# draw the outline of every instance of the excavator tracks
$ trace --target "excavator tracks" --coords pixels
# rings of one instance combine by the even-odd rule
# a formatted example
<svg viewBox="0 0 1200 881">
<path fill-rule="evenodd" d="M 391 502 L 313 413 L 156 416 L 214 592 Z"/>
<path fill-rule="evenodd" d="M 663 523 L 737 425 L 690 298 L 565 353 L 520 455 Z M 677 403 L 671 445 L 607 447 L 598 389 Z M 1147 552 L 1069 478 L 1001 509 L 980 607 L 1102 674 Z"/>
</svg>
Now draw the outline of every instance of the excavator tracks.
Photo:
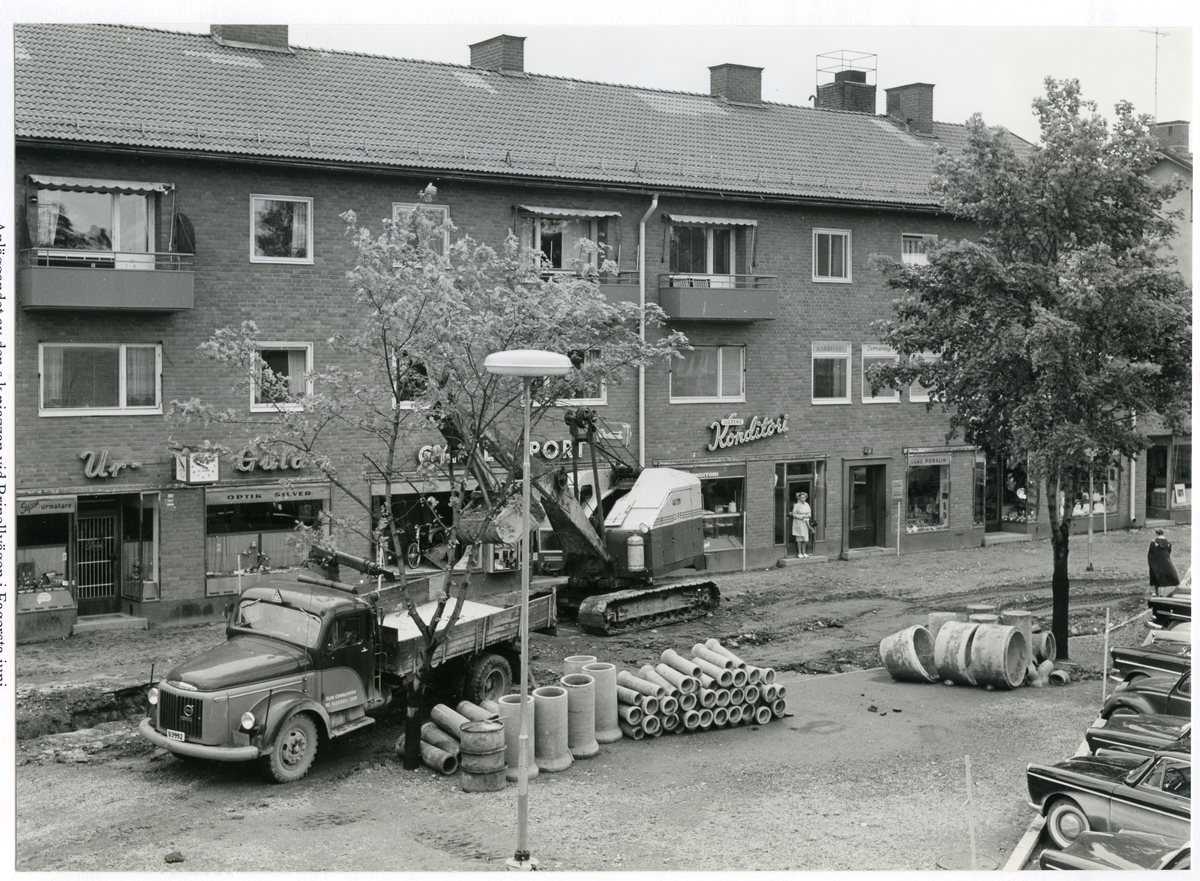
<svg viewBox="0 0 1200 881">
<path fill-rule="evenodd" d="M 577 620 L 582 630 L 601 635 L 611 635 L 700 618 L 718 608 L 720 595 L 716 583 L 709 581 L 649 586 L 590 596 L 583 600 L 579 607 Z"/>
</svg>

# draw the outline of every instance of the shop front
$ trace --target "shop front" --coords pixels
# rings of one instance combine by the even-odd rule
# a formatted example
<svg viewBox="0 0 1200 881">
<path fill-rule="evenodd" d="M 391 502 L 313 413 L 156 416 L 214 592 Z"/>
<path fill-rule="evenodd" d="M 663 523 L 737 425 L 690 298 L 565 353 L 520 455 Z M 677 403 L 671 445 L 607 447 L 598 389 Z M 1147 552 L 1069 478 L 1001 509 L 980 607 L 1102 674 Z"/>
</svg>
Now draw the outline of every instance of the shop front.
<svg viewBox="0 0 1200 881">
<path fill-rule="evenodd" d="M 679 463 L 667 461 L 655 462 L 657 466 L 672 468 L 692 474 L 700 480 L 702 501 L 704 512 L 704 548 L 707 569 L 715 571 L 738 571 L 746 568 L 746 544 L 747 466 L 745 461 L 724 461 L 719 462 L 709 461 L 701 463 L 690 461 Z"/>
<path fill-rule="evenodd" d="M 1182 523 L 1191 522 L 1191 435 L 1179 437 L 1168 435 L 1151 437 L 1151 445 L 1145 453 L 1144 483 L 1146 498 L 1146 519 L 1151 520 L 1170 520 Z"/>
<path fill-rule="evenodd" d="M 816 458 L 802 458 L 792 461 L 774 463 L 774 474 L 773 541 L 781 556 L 789 554 L 788 545 L 792 542 L 791 525 L 788 515 L 799 493 L 805 493 L 812 512 L 813 550 L 816 555 L 822 555 L 826 523 L 826 460 L 824 456 Z"/>
</svg>

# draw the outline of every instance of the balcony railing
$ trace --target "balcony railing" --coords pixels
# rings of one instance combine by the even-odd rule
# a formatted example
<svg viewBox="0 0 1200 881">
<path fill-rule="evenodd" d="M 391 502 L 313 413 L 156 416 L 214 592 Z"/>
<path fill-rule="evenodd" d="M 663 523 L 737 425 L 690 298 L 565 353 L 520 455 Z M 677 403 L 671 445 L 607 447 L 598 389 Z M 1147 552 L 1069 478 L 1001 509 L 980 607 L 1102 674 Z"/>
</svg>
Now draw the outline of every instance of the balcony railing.
<svg viewBox="0 0 1200 881">
<path fill-rule="evenodd" d="M 778 307 L 779 285 L 778 276 L 758 275 L 711 275 L 691 273 L 660 274 L 659 287 L 659 302 L 664 311 L 673 319 L 683 321 L 758 321 L 775 319 Z"/>
<path fill-rule="evenodd" d="M 194 308 L 193 255 L 168 252 L 131 253 L 107 251 L 77 251 L 48 248 L 22 250 L 18 270 L 19 303 L 25 309 L 91 309 L 157 311 L 176 311 Z"/>
<path fill-rule="evenodd" d="M 638 271 L 622 271 L 615 274 L 608 274 L 600 276 L 600 289 L 602 293 L 610 303 L 629 302 L 638 303 L 640 295 L 639 276 Z"/>
</svg>

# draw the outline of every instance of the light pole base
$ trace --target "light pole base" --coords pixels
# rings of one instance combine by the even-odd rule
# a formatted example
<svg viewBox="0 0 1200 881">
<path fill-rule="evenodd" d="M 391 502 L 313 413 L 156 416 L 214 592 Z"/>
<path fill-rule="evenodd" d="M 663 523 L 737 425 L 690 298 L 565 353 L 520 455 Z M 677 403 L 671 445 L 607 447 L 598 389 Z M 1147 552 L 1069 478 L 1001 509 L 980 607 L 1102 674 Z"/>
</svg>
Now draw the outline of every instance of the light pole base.
<svg viewBox="0 0 1200 881">
<path fill-rule="evenodd" d="M 532 871 L 538 869 L 538 861 L 527 854 L 524 854 L 524 859 L 520 859 L 515 855 L 506 860 L 505 866 L 507 871 Z"/>
</svg>

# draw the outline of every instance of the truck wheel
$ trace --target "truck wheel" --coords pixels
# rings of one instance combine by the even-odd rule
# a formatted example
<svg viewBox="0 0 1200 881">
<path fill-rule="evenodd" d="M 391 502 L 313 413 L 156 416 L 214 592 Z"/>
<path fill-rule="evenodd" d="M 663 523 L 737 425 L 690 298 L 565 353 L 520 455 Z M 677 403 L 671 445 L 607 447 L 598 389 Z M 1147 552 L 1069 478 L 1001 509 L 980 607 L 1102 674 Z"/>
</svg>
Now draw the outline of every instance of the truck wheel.
<svg viewBox="0 0 1200 881">
<path fill-rule="evenodd" d="M 315 757 L 317 749 L 317 730 L 311 716 L 305 713 L 299 713 L 288 720 L 281 728 L 268 754 L 262 758 L 264 769 L 269 779 L 277 783 L 285 783 L 299 780 L 308 772 Z"/>
<path fill-rule="evenodd" d="M 466 699 L 478 705 L 483 700 L 498 701 L 501 696 L 509 693 L 512 685 L 512 672 L 508 661 L 498 655 L 490 653 L 482 653 L 472 660 L 465 678 L 464 689 Z"/>
</svg>

